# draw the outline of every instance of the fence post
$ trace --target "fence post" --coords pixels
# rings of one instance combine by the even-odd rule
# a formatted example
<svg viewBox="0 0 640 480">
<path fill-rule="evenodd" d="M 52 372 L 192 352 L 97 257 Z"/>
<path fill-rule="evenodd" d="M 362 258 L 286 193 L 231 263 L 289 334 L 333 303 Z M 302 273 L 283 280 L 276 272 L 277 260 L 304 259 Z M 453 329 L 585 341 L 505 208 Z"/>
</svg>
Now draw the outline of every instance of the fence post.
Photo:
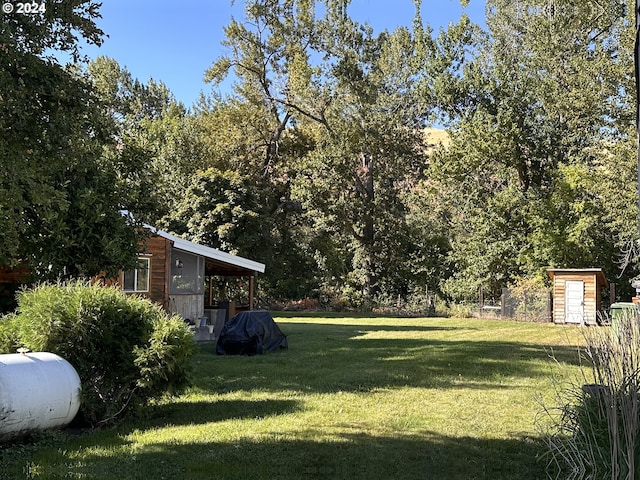
<svg viewBox="0 0 640 480">
<path fill-rule="evenodd" d="M 614 283 L 610 283 L 610 305 L 616 303 L 616 284 Z"/>
</svg>

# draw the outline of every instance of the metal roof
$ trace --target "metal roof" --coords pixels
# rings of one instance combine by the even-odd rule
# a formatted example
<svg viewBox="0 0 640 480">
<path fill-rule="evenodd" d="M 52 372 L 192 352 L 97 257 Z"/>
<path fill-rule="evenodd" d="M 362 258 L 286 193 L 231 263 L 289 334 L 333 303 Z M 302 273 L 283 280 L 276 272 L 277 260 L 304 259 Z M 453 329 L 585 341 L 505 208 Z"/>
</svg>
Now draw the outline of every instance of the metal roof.
<svg viewBox="0 0 640 480">
<path fill-rule="evenodd" d="M 556 274 L 594 274 L 601 283 L 605 285 L 607 284 L 606 278 L 601 268 L 551 268 L 547 270 L 547 271 L 551 278 L 553 279 Z"/>
<path fill-rule="evenodd" d="M 265 269 L 265 265 L 239 256 L 232 255 L 214 248 L 209 247 L 192 242 L 173 235 L 148 225 L 144 225 L 154 234 L 169 240 L 173 243 L 173 247 L 179 250 L 205 257 L 205 261 L 208 269 L 216 270 L 216 273 L 225 274 L 236 274 L 250 272 L 255 272 L 264 273 Z"/>
</svg>

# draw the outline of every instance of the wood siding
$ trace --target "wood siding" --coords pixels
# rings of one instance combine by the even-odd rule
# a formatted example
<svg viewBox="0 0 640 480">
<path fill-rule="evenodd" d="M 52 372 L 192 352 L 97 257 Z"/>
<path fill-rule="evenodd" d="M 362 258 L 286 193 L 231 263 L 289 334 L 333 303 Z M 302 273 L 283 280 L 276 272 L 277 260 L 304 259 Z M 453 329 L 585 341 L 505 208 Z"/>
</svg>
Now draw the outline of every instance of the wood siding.
<svg viewBox="0 0 640 480">
<path fill-rule="evenodd" d="M 149 293 L 145 296 L 151 300 L 163 306 L 166 311 L 171 314 L 177 314 L 186 319 L 195 320 L 200 317 L 204 316 L 204 294 L 192 295 L 170 295 L 171 271 L 171 261 L 172 241 L 155 235 L 148 238 L 145 244 L 144 255 L 151 259 L 150 266 L 150 282 Z"/>
<path fill-rule="evenodd" d="M 171 246 L 170 241 L 161 237 L 153 235 L 146 239 L 143 250 L 140 257 L 149 259 L 149 292 L 125 292 L 129 294 L 140 295 L 162 306 L 166 311 L 170 311 L 169 306 L 168 284 L 169 266 Z M 118 284 L 123 286 L 123 272 L 120 272 Z M 107 280 L 102 281 L 106 284 L 113 284 L 114 282 Z"/>
<path fill-rule="evenodd" d="M 145 296 L 151 300 L 161 305 L 167 310 L 169 306 L 168 285 L 168 278 L 169 274 L 168 269 L 170 258 L 171 245 L 169 240 L 156 236 L 151 236 L 146 240 L 145 245 L 144 255 L 150 257 L 149 292 Z"/>
<path fill-rule="evenodd" d="M 204 317 L 204 294 L 187 294 L 183 295 L 170 295 L 170 307 L 169 312 L 177 314 L 184 318 L 195 322 L 199 318 Z"/>
<path fill-rule="evenodd" d="M 584 282 L 584 321 L 588 324 L 595 324 L 600 310 L 600 287 L 595 273 L 581 273 L 577 272 L 565 273 L 556 272 L 554 276 L 553 291 L 553 319 L 555 323 L 565 323 L 565 310 L 566 306 L 565 293 L 565 285 L 567 281 L 580 281 Z"/>
<path fill-rule="evenodd" d="M 194 320 L 204 315 L 204 294 L 192 295 L 170 295 L 171 253 L 173 247 L 171 241 L 156 235 L 152 235 L 145 242 L 141 256 L 150 259 L 149 286 L 149 292 L 139 294 L 160 305 L 170 314 L 177 314 L 186 319 Z M 122 274 L 120 283 L 122 284 Z"/>
<path fill-rule="evenodd" d="M 30 270 L 27 266 L 22 266 L 10 267 L 6 266 L 4 267 L 0 267 L 0 283 L 15 284 L 20 284 L 24 283 L 30 274 Z"/>
</svg>

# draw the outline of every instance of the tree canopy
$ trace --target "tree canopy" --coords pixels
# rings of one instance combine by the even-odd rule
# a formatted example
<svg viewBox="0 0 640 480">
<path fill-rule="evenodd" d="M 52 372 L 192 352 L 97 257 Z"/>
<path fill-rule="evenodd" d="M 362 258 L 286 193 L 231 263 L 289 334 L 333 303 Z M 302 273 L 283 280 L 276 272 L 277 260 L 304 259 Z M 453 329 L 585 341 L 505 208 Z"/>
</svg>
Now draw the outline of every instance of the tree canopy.
<svg viewBox="0 0 640 480">
<path fill-rule="evenodd" d="M 621 2 L 611 2 L 603 12 L 595 12 L 579 2 L 567 2 L 560 12 L 549 8 L 545 2 L 506 2 L 488 1 L 487 35 L 479 38 L 473 59 L 467 63 L 445 92 L 454 91 L 440 107 L 451 116 L 451 145 L 432 156 L 430 181 L 439 185 L 434 190 L 450 192 L 440 206 L 449 215 L 453 241 L 451 255 L 457 273 L 445 283 L 451 294 L 471 297 L 481 284 L 498 295 L 499 288 L 524 277 L 544 277 L 548 267 L 602 267 L 613 280 L 619 275 L 619 256 L 624 244 L 638 237 L 628 218 L 635 218 L 633 198 L 637 195 L 632 153 L 635 135 L 631 129 L 634 107 L 630 62 L 632 47 L 631 17 L 621 15 Z"/>
<path fill-rule="evenodd" d="M 93 1 L 48 1 L 46 12 L 38 15 L 4 15 L 0 30 L 0 130 L 0 155 L 3 167 L 0 176 L 0 202 L 3 212 L 0 233 L 0 264 L 27 264 L 38 278 L 56 278 L 62 275 L 91 275 L 103 270 L 112 272 L 131 262 L 137 249 L 136 237 L 127 219 L 118 212 L 127 206 L 127 196 L 117 196 L 117 172 L 106 164 L 102 155 L 104 146 L 112 142 L 113 126 L 108 120 L 91 86 L 77 69 L 61 66 L 54 55 L 54 51 L 70 53 L 75 59 L 79 59 L 78 36 L 93 44 L 101 44 L 103 33 L 96 25 L 99 5 Z"/>
<path fill-rule="evenodd" d="M 588 3 L 570 0 L 556 8 L 541 0 L 487 0 L 486 28 L 473 24 L 467 16 L 435 33 L 418 0 L 412 24 L 381 33 L 349 16 L 349 0 L 245 0 L 245 15 L 226 26 L 225 52 L 204 74 L 214 86 L 231 75 L 233 91 L 205 96 L 189 109 L 178 102 L 162 82 L 140 82 L 115 60 L 101 57 L 84 66 L 63 67 L 48 53 L 55 48 L 80 58 L 75 34 L 99 45 L 103 34 L 95 25 L 99 5 L 89 1 L 69 2 L 49 2 L 45 16 L 10 17 L 0 31 L 0 129 L 0 151 L 5 167 L 0 180 L 3 226 L 0 230 L 0 262 L 28 262 L 41 276 L 78 275 L 122 267 L 134 258 L 136 241 L 133 217 L 121 216 L 120 209 L 189 239 L 263 262 L 268 266 L 260 284 L 263 295 L 274 300 L 313 297 L 356 308 L 434 291 L 452 302 L 472 301 L 480 288 L 497 299 L 502 287 L 546 279 L 548 267 L 602 267 L 609 278 L 625 287 L 638 270 L 633 263 L 622 271 L 620 265 L 637 240 L 635 96 L 633 73 L 634 11 L 631 0 L 614 0 L 596 11 Z M 444 141 L 433 141 L 434 126 L 448 131 Z"/>
</svg>

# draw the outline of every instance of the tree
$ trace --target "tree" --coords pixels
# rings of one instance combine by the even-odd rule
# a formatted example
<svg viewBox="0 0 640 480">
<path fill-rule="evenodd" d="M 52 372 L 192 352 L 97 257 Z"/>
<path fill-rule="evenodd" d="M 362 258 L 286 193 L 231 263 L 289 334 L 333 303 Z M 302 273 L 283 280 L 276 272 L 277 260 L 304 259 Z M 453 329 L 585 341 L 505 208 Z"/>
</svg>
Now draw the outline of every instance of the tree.
<svg viewBox="0 0 640 480">
<path fill-rule="evenodd" d="M 419 174 L 421 131 L 426 114 L 425 105 L 415 93 L 416 78 L 419 74 L 415 39 L 406 27 L 375 36 L 371 27 L 353 22 L 347 15 L 348 1 L 325 1 L 324 14 L 316 15 L 316 2 L 283 0 L 256 0 L 247 3 L 246 24 L 233 21 L 225 30 L 230 53 L 217 61 L 207 73 L 211 81 L 218 81 L 233 68 L 237 79 L 235 101 L 243 101 L 266 114 L 266 122 L 262 124 L 262 162 L 259 167 L 265 176 L 291 191 L 283 197 L 299 201 L 313 227 L 317 241 L 310 242 L 330 249 L 317 255 L 320 260 L 337 251 L 319 239 L 327 234 L 345 242 L 342 261 L 328 262 L 341 270 L 326 272 L 328 277 L 338 277 L 342 283 L 353 283 L 366 298 L 375 295 L 383 285 L 403 284 L 394 280 L 396 262 L 390 252 L 400 255 L 407 243 L 406 210 L 402 195 Z"/>
<path fill-rule="evenodd" d="M 103 109 L 85 78 L 72 68 L 62 68 L 48 51 L 55 50 L 70 53 L 76 60 L 80 57 L 77 42 L 78 33 L 90 43 L 100 44 L 103 32 L 95 26 L 99 5 L 91 1 L 76 0 L 47 2 L 46 12 L 40 15 L 4 15 L 0 30 L 0 155 L 3 168 L 0 177 L 0 202 L 3 211 L 0 232 L 0 264 L 26 263 L 38 278 L 56 278 L 62 275 L 92 275 L 104 270 L 112 273 L 121 267 L 134 264 L 137 247 L 137 238 L 130 218 L 120 215 L 119 210 L 128 206 L 127 198 L 116 196 L 117 174 L 102 158 L 103 146 L 111 141 L 112 126 L 103 114 Z"/>
<path fill-rule="evenodd" d="M 453 237 L 451 258 L 458 272 L 446 285 L 451 296 L 471 299 L 480 284 L 497 296 L 500 288 L 524 276 L 545 276 L 547 267 L 573 267 L 602 266 L 610 278 L 616 278 L 619 249 L 633 232 L 617 217 L 635 218 L 633 202 L 623 206 L 619 194 L 634 189 L 628 158 L 629 126 L 633 117 L 631 72 L 624 60 L 631 57 L 630 15 L 622 15 L 624 2 L 609 2 L 603 10 L 596 11 L 582 2 L 568 2 L 556 8 L 535 0 L 515 2 L 496 0 L 488 2 L 488 40 L 480 39 L 457 75 L 445 76 L 438 86 L 441 109 L 451 120 L 452 145 L 433 156 L 429 171 L 434 190 L 451 192 L 442 199 Z"/>
<path fill-rule="evenodd" d="M 109 119 L 114 125 L 111 144 L 105 150 L 104 157 L 110 164 L 110 168 L 118 173 L 117 184 L 125 197 L 131 198 L 131 209 L 135 211 L 136 218 L 156 225 L 162 222 L 162 218 L 174 210 L 175 204 L 188 188 L 191 176 L 200 169 L 205 168 L 203 140 L 192 115 L 173 96 L 165 84 L 150 79 L 145 83 L 133 78 L 129 71 L 110 58 L 98 57 L 87 66 L 87 75 L 97 94 Z"/>
<path fill-rule="evenodd" d="M 307 226 L 301 217 L 299 203 L 292 200 L 290 188 L 292 166 L 290 162 L 276 161 L 265 170 L 264 147 L 270 135 L 270 115 L 262 106 L 227 98 L 208 98 L 201 101 L 196 107 L 192 120 L 196 140 L 203 144 L 203 165 L 190 174 L 185 188 L 176 199 L 174 208 L 163 220 L 164 228 L 198 242 L 236 254 L 254 259 L 266 264 L 266 274 L 260 277 L 260 293 L 275 299 L 299 298 L 317 287 L 313 265 L 313 251 L 309 252 Z M 287 159 L 307 149 L 306 143 L 295 135 L 285 131 L 279 140 L 279 155 Z"/>
</svg>

